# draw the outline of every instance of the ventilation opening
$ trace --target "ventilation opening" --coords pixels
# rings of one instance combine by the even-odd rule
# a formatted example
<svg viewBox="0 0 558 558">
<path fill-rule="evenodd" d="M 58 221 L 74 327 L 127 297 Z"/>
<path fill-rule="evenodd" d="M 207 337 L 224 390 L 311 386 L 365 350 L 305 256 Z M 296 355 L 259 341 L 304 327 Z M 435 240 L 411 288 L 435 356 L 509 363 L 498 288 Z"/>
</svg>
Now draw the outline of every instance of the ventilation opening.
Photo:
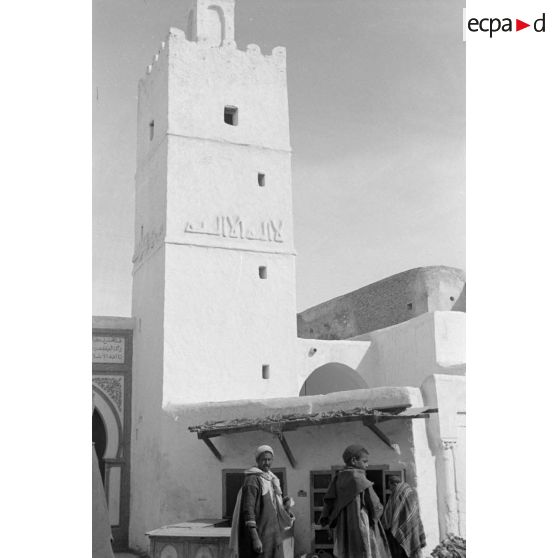
<svg viewBox="0 0 558 558">
<path fill-rule="evenodd" d="M 413 304 L 412 303 L 408 303 L 407 305 L 407 309 L 410 310 L 412 310 L 413 306 Z"/>
<path fill-rule="evenodd" d="M 268 364 L 264 364 L 263 366 L 262 364 L 262 379 L 269 379 L 270 375 L 270 367 Z"/>
<path fill-rule="evenodd" d="M 456 299 L 452 296 L 450 296 L 450 301 L 454 302 L 453 301 Z"/>
<path fill-rule="evenodd" d="M 267 279 L 267 267 L 265 266 L 260 266 L 259 269 L 259 275 L 260 279 Z"/>
<path fill-rule="evenodd" d="M 263 173 L 258 173 L 258 184 L 260 187 L 264 187 L 265 185 L 265 174 Z"/>
<path fill-rule="evenodd" d="M 152 120 L 149 124 L 149 137 L 150 141 L 153 140 L 154 134 L 154 120 Z"/>
<path fill-rule="evenodd" d="M 236 126 L 238 125 L 238 108 L 233 106 L 226 106 L 224 110 L 224 122 L 229 125 Z"/>
</svg>

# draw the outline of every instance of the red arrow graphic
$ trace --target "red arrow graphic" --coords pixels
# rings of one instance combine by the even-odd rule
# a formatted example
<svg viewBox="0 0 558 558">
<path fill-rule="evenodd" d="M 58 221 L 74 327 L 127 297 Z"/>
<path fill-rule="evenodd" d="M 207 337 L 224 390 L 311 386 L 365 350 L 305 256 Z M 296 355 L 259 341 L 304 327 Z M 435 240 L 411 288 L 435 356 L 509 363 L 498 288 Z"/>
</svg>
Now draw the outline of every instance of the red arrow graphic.
<svg viewBox="0 0 558 558">
<path fill-rule="evenodd" d="M 516 31 L 519 31 L 528 27 L 530 27 L 530 24 L 523 22 L 522 20 L 516 19 Z"/>
</svg>

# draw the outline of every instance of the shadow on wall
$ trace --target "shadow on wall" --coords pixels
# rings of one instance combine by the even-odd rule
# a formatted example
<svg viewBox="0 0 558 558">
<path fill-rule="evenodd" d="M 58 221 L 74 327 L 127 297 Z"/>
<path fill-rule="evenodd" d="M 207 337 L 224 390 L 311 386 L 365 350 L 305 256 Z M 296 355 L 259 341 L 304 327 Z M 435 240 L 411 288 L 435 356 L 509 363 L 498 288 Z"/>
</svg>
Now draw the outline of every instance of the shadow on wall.
<svg viewBox="0 0 558 558">
<path fill-rule="evenodd" d="M 458 298 L 455 302 L 452 308 L 453 311 L 457 311 L 466 312 L 466 284 L 464 284 L 463 288 Z"/>
<path fill-rule="evenodd" d="M 338 363 L 327 363 L 315 369 L 308 377 L 304 383 L 300 391 L 299 396 L 324 394 L 335 392 L 348 391 L 358 389 L 365 389 L 369 387 L 365 381 L 356 370 L 346 365 Z"/>
</svg>

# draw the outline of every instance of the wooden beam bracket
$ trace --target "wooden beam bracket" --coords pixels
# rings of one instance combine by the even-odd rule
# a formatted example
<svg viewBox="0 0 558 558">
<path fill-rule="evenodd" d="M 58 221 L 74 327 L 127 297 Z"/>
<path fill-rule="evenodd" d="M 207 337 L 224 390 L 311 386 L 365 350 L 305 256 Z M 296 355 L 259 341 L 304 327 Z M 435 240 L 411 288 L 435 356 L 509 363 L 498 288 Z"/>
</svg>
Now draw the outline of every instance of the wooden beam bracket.
<svg viewBox="0 0 558 558">
<path fill-rule="evenodd" d="M 223 461 L 223 457 L 218 450 L 209 437 L 202 436 L 199 438 L 203 440 L 203 441 L 208 447 L 214 455 L 219 461 Z"/>
<path fill-rule="evenodd" d="M 278 438 L 285 453 L 292 467 L 295 468 L 297 467 L 297 463 L 291 450 L 285 437 L 283 432 L 275 432 L 276 437 Z"/>
<path fill-rule="evenodd" d="M 398 454 L 401 454 L 400 450 L 399 445 L 393 442 L 376 424 L 376 419 L 373 417 L 367 417 L 363 419 L 363 424 L 371 430 L 382 442 L 393 450 Z"/>
</svg>

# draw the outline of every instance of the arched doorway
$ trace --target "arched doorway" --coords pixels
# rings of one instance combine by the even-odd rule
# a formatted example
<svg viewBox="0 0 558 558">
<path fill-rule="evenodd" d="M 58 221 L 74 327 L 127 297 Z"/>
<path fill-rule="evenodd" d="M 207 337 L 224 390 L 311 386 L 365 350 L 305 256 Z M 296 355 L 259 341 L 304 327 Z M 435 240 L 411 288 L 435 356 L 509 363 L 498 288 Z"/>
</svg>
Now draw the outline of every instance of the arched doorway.
<svg viewBox="0 0 558 558">
<path fill-rule="evenodd" d="M 346 391 L 358 389 L 365 389 L 369 387 L 357 371 L 346 365 L 332 362 L 323 365 L 317 368 L 308 376 L 301 389 L 299 394 L 300 396 L 309 395 L 325 394 L 335 392 Z"/>
<path fill-rule="evenodd" d="M 131 390 L 133 321 L 126 318 L 99 318 L 93 317 L 92 352 L 92 439 L 94 443 L 93 466 L 98 463 L 108 510 L 108 517 L 113 539 L 113 549 L 118 550 L 127 549 L 130 509 L 130 442 L 131 420 Z M 105 328 L 106 321 L 119 328 Z"/>
<path fill-rule="evenodd" d="M 100 472 L 103 485 L 105 484 L 105 466 L 104 457 L 107 445 L 107 433 L 105 424 L 97 408 L 95 408 L 92 418 L 92 440 L 94 445 Z"/>
<path fill-rule="evenodd" d="M 223 9 L 219 6 L 213 5 L 208 7 L 207 16 L 208 26 L 211 30 L 211 46 L 221 46 L 225 38 L 225 19 Z"/>
</svg>

